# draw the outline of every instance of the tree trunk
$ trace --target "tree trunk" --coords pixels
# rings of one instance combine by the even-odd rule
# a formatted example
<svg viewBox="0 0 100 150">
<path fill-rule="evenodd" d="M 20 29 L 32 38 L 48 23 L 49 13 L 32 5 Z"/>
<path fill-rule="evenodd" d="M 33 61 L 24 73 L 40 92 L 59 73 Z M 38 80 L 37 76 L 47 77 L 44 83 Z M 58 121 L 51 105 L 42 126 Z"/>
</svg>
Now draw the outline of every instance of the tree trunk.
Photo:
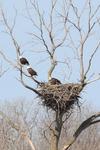
<svg viewBox="0 0 100 150">
<path fill-rule="evenodd" d="M 59 141 L 62 128 L 62 123 L 63 125 L 62 120 L 63 114 L 60 114 L 59 111 L 57 111 L 55 117 L 55 125 L 51 135 L 51 146 L 50 150 L 58 150 Z"/>
</svg>

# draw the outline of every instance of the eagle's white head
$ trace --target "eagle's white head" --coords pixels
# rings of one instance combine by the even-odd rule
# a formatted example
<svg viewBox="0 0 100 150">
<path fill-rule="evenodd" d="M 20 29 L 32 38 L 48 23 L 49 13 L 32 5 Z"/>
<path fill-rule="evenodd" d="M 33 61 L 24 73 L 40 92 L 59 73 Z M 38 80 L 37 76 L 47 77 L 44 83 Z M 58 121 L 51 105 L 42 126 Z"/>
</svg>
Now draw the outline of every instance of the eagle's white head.
<svg viewBox="0 0 100 150">
<path fill-rule="evenodd" d="M 27 69 L 32 68 L 30 64 L 29 66 L 28 64 Z"/>
</svg>

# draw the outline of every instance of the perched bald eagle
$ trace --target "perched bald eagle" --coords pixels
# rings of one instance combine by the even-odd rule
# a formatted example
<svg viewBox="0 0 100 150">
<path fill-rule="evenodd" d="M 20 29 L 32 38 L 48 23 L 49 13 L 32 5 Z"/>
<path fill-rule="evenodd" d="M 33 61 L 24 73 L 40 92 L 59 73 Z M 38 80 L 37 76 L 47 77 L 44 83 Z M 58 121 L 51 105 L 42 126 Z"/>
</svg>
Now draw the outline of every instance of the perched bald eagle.
<svg viewBox="0 0 100 150">
<path fill-rule="evenodd" d="M 56 85 L 57 84 L 58 85 L 62 83 L 57 79 L 56 78 L 52 78 L 49 80 L 49 84 L 52 85 Z"/>
<path fill-rule="evenodd" d="M 28 66 L 27 69 L 28 73 L 32 76 L 37 76 L 37 72 L 34 70 L 33 70 L 31 66 Z"/>
<path fill-rule="evenodd" d="M 29 63 L 27 59 L 25 57 L 21 56 L 19 58 L 21 64 L 24 65 L 29 65 Z"/>
</svg>

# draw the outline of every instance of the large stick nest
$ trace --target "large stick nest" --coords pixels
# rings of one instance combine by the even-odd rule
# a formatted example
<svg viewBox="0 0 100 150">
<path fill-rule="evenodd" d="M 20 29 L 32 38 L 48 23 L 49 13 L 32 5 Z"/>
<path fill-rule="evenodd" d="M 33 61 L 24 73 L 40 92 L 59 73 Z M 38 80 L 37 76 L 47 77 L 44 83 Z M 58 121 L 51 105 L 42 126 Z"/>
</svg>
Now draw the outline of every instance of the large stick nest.
<svg viewBox="0 0 100 150">
<path fill-rule="evenodd" d="M 64 113 L 69 111 L 69 109 L 73 108 L 73 104 L 78 104 L 79 99 L 80 97 L 79 95 L 83 88 L 82 84 L 76 83 L 78 84 L 70 83 L 69 84 L 49 85 L 48 83 L 44 83 L 44 84 L 40 86 L 39 91 L 40 94 L 41 92 L 41 96 L 40 97 L 44 106 L 46 106 L 51 109 L 55 111 L 59 111 L 60 113 Z"/>
</svg>

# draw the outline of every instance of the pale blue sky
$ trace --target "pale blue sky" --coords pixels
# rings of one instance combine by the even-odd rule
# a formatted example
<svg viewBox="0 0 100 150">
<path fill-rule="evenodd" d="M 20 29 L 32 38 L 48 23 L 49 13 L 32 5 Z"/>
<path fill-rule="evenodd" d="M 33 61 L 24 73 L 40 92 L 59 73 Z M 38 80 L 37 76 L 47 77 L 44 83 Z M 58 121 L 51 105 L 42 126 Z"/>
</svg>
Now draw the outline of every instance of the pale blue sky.
<svg viewBox="0 0 100 150">
<path fill-rule="evenodd" d="M 43 53 L 37 55 L 37 53 L 32 53 L 32 50 L 35 50 L 36 48 L 40 49 L 40 47 L 41 46 L 30 43 L 31 42 L 31 38 L 30 37 L 27 33 L 32 31 L 33 30 L 34 30 L 31 24 L 26 18 L 26 13 L 25 4 L 24 0 L 16 0 L 18 1 L 12 0 L 0 0 L 0 4 L 1 6 L 4 10 L 11 25 L 11 22 L 15 14 L 14 6 L 18 11 L 17 19 L 15 29 L 15 34 L 16 38 L 21 45 L 22 46 L 22 50 L 25 51 L 24 55 L 30 60 L 31 64 L 37 71 L 39 75 L 38 79 L 42 80 L 43 81 L 47 81 L 47 73 L 46 73 L 48 69 L 48 60 L 40 64 L 41 60 L 47 59 L 47 55 Z M 17 76 L 18 78 L 18 71 L 17 71 L 2 60 L 2 65 L 3 63 L 4 68 L 10 68 L 8 72 L 1 78 L 0 79 L 0 100 L 3 100 L 16 99 L 19 97 L 24 97 L 28 99 L 32 99 L 34 95 L 32 92 L 24 88 L 16 79 Z M 95 107 L 99 109 L 100 107 L 100 81 L 97 81 L 97 82 L 90 85 L 86 88 L 85 92 L 83 92 L 84 101 L 86 101 L 93 104 L 94 106 Z M 7 56 L 15 61 L 15 51 L 11 41 L 9 40 L 9 36 L 2 32 L 4 30 L 3 26 L 1 26 L 0 31 L 1 32 L 0 37 L 0 47 L 5 50 L 4 51 L 7 55 Z M 86 59 L 86 64 L 88 58 L 91 53 L 91 49 L 94 45 L 99 38 L 100 40 L 100 28 L 97 28 L 97 31 L 96 38 L 91 38 L 86 46 L 86 53 L 85 51 Z M 56 69 L 53 75 L 58 78 L 64 82 L 64 75 L 66 70 L 66 73 L 69 69 L 65 67 L 67 66 L 59 65 Z M 96 73 L 100 72 L 99 62 L 100 60 L 100 50 L 99 50 L 94 58 L 94 63 L 92 67 L 92 72 L 90 73 L 96 72 Z M 58 54 L 57 58 L 58 58 L 63 61 L 63 58 L 67 58 L 67 55 L 72 56 L 71 52 L 68 52 L 71 50 L 66 50 L 62 48 L 62 50 L 58 48 Z M 77 81 L 79 76 L 78 71 L 78 67 L 76 61 L 75 60 L 71 63 L 74 67 L 74 70 L 70 82 L 73 81 Z M 41 0 L 39 0 L 39 3 L 45 11 L 46 12 L 48 12 L 50 1 L 50 0 L 48 2 Z M 82 3 L 84 1 L 80 0 L 78 4 L 80 8 L 81 7 L 83 6 Z M 73 37 L 75 41 L 78 34 L 73 33 Z M 33 82 L 29 81 L 28 83 L 32 86 L 34 87 L 35 86 Z M 95 3 L 93 2 L 95 6 L 100 3 L 100 1 L 98 0 Z M 83 19 L 83 25 L 85 29 L 85 26 L 86 20 Z M 66 82 L 68 82 L 68 78 L 66 78 Z M 76 63 L 76 65 L 72 64 Z M 59 5 L 60 7 L 60 2 Z"/>
</svg>

